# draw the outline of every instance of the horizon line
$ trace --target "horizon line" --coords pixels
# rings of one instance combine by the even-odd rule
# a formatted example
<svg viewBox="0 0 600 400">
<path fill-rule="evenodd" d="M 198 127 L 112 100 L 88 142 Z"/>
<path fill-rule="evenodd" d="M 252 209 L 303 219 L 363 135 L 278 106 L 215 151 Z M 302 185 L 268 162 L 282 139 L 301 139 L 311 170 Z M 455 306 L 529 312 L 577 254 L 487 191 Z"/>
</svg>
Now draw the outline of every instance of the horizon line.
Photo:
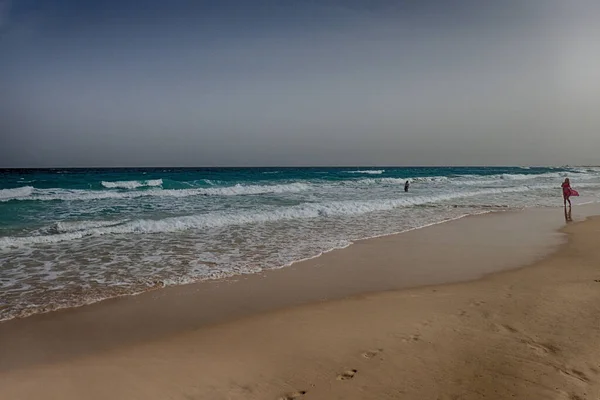
<svg viewBox="0 0 600 400">
<path fill-rule="evenodd" d="M 178 169 L 230 169 L 253 168 L 267 168 L 271 169 L 276 168 L 288 169 L 293 168 L 555 168 L 600 167 L 600 165 L 538 165 L 484 165 L 474 164 L 472 165 L 323 165 L 271 166 L 266 165 L 244 166 L 227 165 L 223 166 L 141 166 L 55 166 L 33 167 L 0 167 L 0 170 L 34 170 L 71 169 L 159 169 L 163 168 Z"/>
</svg>

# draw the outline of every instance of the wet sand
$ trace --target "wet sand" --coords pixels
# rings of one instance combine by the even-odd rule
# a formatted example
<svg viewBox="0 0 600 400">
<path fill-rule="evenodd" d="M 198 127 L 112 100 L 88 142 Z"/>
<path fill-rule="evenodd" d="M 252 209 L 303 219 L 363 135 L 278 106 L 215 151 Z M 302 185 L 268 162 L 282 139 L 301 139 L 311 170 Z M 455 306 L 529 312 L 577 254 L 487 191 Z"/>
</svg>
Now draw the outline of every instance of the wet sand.
<svg viewBox="0 0 600 400">
<path fill-rule="evenodd" d="M 0 324 L 0 386 L 7 398 L 92 399 L 265 399 L 283 396 L 311 399 L 412 398 L 532 398 L 597 399 L 600 362 L 600 281 L 600 249 L 596 249 L 600 220 L 567 225 L 568 239 L 554 230 L 565 224 L 561 209 L 543 209 L 471 217 L 403 234 L 368 240 L 285 269 L 239 279 L 173 288 Z M 595 207 L 580 207 L 573 211 L 575 221 L 599 210 Z M 449 283 L 477 279 L 484 275 L 534 263 L 531 267 L 490 275 L 481 280 L 464 283 Z"/>
</svg>

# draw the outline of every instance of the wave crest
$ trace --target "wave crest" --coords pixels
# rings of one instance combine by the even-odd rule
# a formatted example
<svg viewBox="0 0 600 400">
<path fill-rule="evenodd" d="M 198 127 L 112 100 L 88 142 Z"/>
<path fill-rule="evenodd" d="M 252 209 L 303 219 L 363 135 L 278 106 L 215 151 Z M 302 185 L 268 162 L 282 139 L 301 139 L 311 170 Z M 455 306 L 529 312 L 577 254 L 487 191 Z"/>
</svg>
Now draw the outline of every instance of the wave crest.
<svg viewBox="0 0 600 400">
<path fill-rule="evenodd" d="M 299 192 L 310 189 L 310 185 L 302 183 L 288 183 L 290 184 L 268 185 L 243 185 L 239 184 L 232 186 L 189 189 L 151 189 L 143 191 L 106 191 L 98 190 L 94 191 L 77 189 L 35 189 L 31 187 L 27 190 L 23 190 L 19 192 L 11 192 L 4 195 L 7 197 L 0 197 L 0 201 L 20 200 L 35 201 L 77 201 L 111 199 L 129 199 L 143 197 L 178 197 L 201 196 L 222 196 L 253 195 L 273 193 Z M 4 189 L 9 191 L 15 189 Z"/>
<path fill-rule="evenodd" d="M 97 226 L 84 229 L 68 231 L 52 235 L 46 235 L 0 238 L 0 248 L 6 249 L 35 244 L 52 243 L 80 239 L 85 237 L 115 234 L 143 234 L 170 233 L 198 229 L 207 229 L 233 225 L 243 225 L 255 223 L 264 223 L 288 220 L 350 216 L 365 214 L 370 212 L 391 210 L 397 208 L 444 202 L 450 200 L 492 194 L 498 194 L 527 191 L 527 190 L 545 188 L 547 186 L 531 187 L 494 188 L 465 192 L 455 192 L 429 196 L 419 196 L 377 200 L 355 201 L 333 201 L 318 203 L 308 203 L 287 207 L 271 208 L 253 211 L 221 212 L 173 217 L 155 220 L 149 219 L 143 219 L 120 223 L 112 221 L 94 222 L 96 224 L 107 224 L 103 226 Z"/>
<path fill-rule="evenodd" d="M 384 170 L 356 170 L 354 171 L 344 171 L 345 173 L 354 174 L 366 174 L 379 175 L 384 173 L 386 171 Z"/>
<path fill-rule="evenodd" d="M 3 201 L 9 200 L 25 198 L 31 195 L 34 191 L 34 187 L 30 186 L 21 187 L 10 189 L 0 189 L 0 200 L 5 200 Z"/>
<path fill-rule="evenodd" d="M 162 186 L 164 180 L 160 179 L 155 180 L 133 181 L 113 181 L 115 182 L 107 181 L 102 181 L 101 184 L 106 188 L 112 189 L 116 188 L 121 189 L 136 189 L 142 187 L 153 187 Z"/>
</svg>

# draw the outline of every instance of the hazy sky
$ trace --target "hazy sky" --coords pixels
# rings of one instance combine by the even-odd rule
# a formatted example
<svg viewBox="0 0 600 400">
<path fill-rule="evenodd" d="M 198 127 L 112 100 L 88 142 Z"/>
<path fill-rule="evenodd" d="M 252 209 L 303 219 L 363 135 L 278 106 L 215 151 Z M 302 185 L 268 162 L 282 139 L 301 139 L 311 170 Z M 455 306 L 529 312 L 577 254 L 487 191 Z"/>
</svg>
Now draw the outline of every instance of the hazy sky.
<svg viewBox="0 0 600 400">
<path fill-rule="evenodd" d="M 0 0 L 0 167 L 59 166 L 358 165 L 483 165 L 600 164 L 600 1 L 523 0 L 485 1 L 381 0 Z"/>
</svg>

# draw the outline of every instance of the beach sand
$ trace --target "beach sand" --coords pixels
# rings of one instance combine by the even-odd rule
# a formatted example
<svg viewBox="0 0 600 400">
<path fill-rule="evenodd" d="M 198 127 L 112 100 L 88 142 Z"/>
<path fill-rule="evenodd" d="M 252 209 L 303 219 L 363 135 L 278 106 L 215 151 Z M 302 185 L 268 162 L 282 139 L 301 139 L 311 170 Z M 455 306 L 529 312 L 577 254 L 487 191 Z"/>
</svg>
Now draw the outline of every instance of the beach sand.
<svg viewBox="0 0 600 400">
<path fill-rule="evenodd" d="M 561 208 L 471 217 L 403 234 L 368 240 L 285 269 L 233 280 L 168 289 L 0 324 L 0 399 L 406 399 L 600 399 L 600 217 L 567 225 L 559 235 L 553 231 L 564 224 Z M 592 208 L 573 209 L 575 221 L 599 210 Z"/>
</svg>

